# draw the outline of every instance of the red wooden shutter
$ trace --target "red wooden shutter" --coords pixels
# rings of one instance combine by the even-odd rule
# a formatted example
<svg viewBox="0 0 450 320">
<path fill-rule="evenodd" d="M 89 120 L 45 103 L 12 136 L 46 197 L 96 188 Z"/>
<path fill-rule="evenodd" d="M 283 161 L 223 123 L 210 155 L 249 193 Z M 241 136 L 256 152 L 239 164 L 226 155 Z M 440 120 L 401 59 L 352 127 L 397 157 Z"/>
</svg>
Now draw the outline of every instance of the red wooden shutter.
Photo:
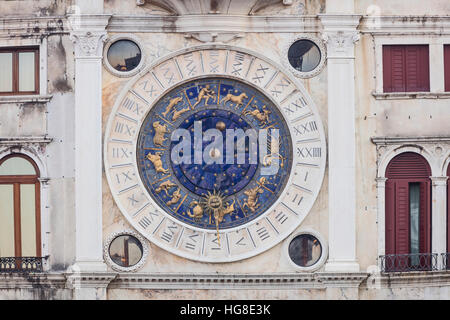
<svg viewBox="0 0 450 320">
<path fill-rule="evenodd" d="M 406 90 L 405 83 L 406 85 L 405 62 L 405 54 L 403 46 L 383 46 L 383 70 L 384 92 L 405 92 Z"/>
<path fill-rule="evenodd" d="M 385 215 L 385 254 L 387 255 L 396 253 L 395 250 L 395 181 L 390 179 L 386 180 L 386 189 L 385 200 L 386 204 Z"/>
<path fill-rule="evenodd" d="M 408 181 L 398 180 L 396 183 L 395 193 L 396 197 L 395 208 L 396 213 L 395 226 L 395 231 L 396 235 L 395 240 L 396 254 L 408 254 L 410 251 L 410 241 L 409 233 L 410 223 L 409 214 L 410 216 L 409 207 L 409 185 Z"/>
<path fill-rule="evenodd" d="M 445 91 L 450 92 L 450 45 L 445 45 L 444 48 L 444 64 L 445 82 Z"/>
<path fill-rule="evenodd" d="M 419 248 L 421 253 L 427 253 L 431 252 L 431 205 L 430 199 L 431 197 L 431 193 L 430 182 L 426 180 L 420 183 L 420 198 L 419 235 Z"/>
<path fill-rule="evenodd" d="M 387 46 L 383 46 L 383 70 L 384 92 L 405 92 L 430 91 L 429 60 L 429 50 L 428 45 L 389 45 Z"/>
</svg>

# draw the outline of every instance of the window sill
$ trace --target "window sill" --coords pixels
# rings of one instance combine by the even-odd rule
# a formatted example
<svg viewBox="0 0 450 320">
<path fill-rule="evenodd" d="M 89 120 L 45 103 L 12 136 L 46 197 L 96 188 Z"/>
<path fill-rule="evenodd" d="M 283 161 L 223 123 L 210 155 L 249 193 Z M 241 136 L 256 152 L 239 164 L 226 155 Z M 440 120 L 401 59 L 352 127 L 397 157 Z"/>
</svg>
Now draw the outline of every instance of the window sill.
<svg viewBox="0 0 450 320">
<path fill-rule="evenodd" d="M 373 96 L 378 100 L 395 100 L 418 99 L 450 99 L 450 92 L 438 92 L 440 93 L 432 92 L 404 92 L 386 93 L 372 92 L 372 96 Z"/>
<path fill-rule="evenodd" d="M 0 96 L 0 104 L 23 103 L 45 103 L 49 102 L 52 98 L 52 95 L 15 95 L 13 96 Z"/>
</svg>

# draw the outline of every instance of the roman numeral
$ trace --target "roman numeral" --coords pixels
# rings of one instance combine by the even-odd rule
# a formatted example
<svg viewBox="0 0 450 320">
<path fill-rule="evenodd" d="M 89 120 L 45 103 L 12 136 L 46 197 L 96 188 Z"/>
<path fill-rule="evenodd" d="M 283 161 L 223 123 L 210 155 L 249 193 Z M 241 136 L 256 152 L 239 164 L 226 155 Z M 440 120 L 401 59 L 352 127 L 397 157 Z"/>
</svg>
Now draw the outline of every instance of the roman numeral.
<svg viewBox="0 0 450 320">
<path fill-rule="evenodd" d="M 116 122 L 116 125 L 114 130 L 115 132 L 120 134 L 124 133 L 124 128 L 125 130 L 125 134 L 132 136 L 134 132 L 128 125 L 121 122 Z"/>
<path fill-rule="evenodd" d="M 167 226 L 167 229 L 162 233 L 161 238 L 162 239 L 165 241 L 169 243 L 172 240 L 175 233 L 178 227 L 176 224 L 174 224 L 170 226 Z"/>
<path fill-rule="evenodd" d="M 189 63 L 187 63 L 186 67 L 188 71 L 188 75 L 190 76 L 194 75 L 197 71 L 196 70 L 196 66 L 194 62 L 193 54 L 191 53 L 189 54 L 184 56 L 184 60 Z"/>
<path fill-rule="evenodd" d="M 147 88 L 149 81 L 150 80 L 146 80 L 142 82 L 137 85 L 142 86 L 143 91 L 149 95 L 151 99 L 153 96 L 153 95 L 156 91 L 153 84 L 149 86 L 148 90 Z"/>
<path fill-rule="evenodd" d="M 127 148 L 119 147 L 121 148 L 113 148 L 112 150 L 112 154 L 114 158 L 129 158 L 129 154 L 130 156 L 131 152 L 129 152 Z"/>
<path fill-rule="evenodd" d="M 297 135 L 301 135 L 310 132 L 317 131 L 318 127 L 317 128 L 317 124 L 315 121 L 311 121 L 304 124 L 299 124 L 301 125 L 294 126 L 294 130 L 296 134 Z"/>
<path fill-rule="evenodd" d="M 295 203 L 299 195 L 300 194 L 296 194 L 293 200 L 291 201 Z M 302 201 L 304 197 L 303 196 L 301 197 L 300 198 L 297 204 L 297 205 L 301 205 L 300 204 Z"/>
<path fill-rule="evenodd" d="M 185 248 L 190 250 L 194 250 L 198 242 L 197 241 L 197 237 L 200 235 L 198 234 L 193 234 L 187 237 L 193 242 L 188 242 L 185 244 Z"/>
<path fill-rule="evenodd" d="M 210 57 L 211 59 L 209 63 L 210 71 L 211 73 L 215 73 L 219 72 L 218 67 L 219 69 L 218 61 L 219 53 L 216 51 L 210 51 Z"/>
<path fill-rule="evenodd" d="M 135 195 L 134 192 L 131 196 L 131 197 L 126 198 L 129 200 L 129 204 L 133 207 L 135 207 L 138 202 L 139 204 L 139 200 L 137 200 L 135 199 Z"/>
<path fill-rule="evenodd" d="M 263 241 L 269 238 L 270 238 L 270 237 L 269 233 L 265 227 L 261 227 L 261 228 L 256 230 L 256 232 L 260 238 L 261 241 Z"/>
<path fill-rule="evenodd" d="M 281 224 L 283 224 L 288 218 L 288 217 L 285 213 L 281 212 L 279 214 L 275 216 L 276 220 Z"/>
<path fill-rule="evenodd" d="M 291 84 L 291 82 L 285 78 L 282 78 L 280 82 L 271 90 L 273 96 L 278 97 L 285 89 L 287 87 Z"/>
<path fill-rule="evenodd" d="M 305 147 L 303 148 L 297 148 L 297 154 L 302 157 L 305 158 L 310 158 L 310 157 L 314 158 L 321 157 L 321 149 L 320 147 L 316 147 L 310 148 Z"/>
<path fill-rule="evenodd" d="M 130 171 L 128 170 L 127 172 L 123 172 L 120 174 L 116 174 L 116 178 L 118 183 L 121 184 L 127 182 L 128 180 L 132 181 L 132 178 L 130 176 Z M 122 178 L 124 179 L 121 179 Z"/>
<path fill-rule="evenodd" d="M 141 108 L 141 107 L 139 104 L 127 97 L 126 97 L 123 102 L 122 105 L 124 108 L 139 115 L 142 113 Z"/>
<path fill-rule="evenodd" d="M 243 243 L 244 237 L 241 237 L 235 244 L 235 245 L 242 246 L 246 246 L 246 244 L 244 241 Z"/>
<path fill-rule="evenodd" d="M 233 75 L 240 75 L 241 70 L 242 72 L 242 67 L 243 63 L 242 63 L 245 59 L 245 54 L 244 54 L 240 52 L 236 52 L 234 59 L 234 62 L 232 66 L 233 69 L 232 72 Z"/>
<path fill-rule="evenodd" d="M 151 225 L 151 221 L 146 217 L 143 217 L 138 223 L 141 227 L 145 229 L 149 226 Z"/>
<path fill-rule="evenodd" d="M 174 72 L 171 71 L 170 67 L 166 66 L 170 63 L 168 63 L 164 65 L 163 64 L 162 68 L 164 72 L 163 75 L 169 85 L 171 85 L 174 80 L 175 75 Z"/>
</svg>

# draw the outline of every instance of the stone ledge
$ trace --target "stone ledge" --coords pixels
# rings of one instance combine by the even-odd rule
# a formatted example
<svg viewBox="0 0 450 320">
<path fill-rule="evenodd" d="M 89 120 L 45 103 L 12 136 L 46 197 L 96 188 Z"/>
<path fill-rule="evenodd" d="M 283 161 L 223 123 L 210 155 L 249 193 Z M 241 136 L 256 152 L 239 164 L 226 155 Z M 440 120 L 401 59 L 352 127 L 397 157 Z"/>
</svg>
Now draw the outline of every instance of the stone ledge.
<svg viewBox="0 0 450 320">
<path fill-rule="evenodd" d="M 386 93 L 372 92 L 372 96 L 377 100 L 398 100 L 419 99 L 450 99 L 450 92 L 414 92 Z"/>
<path fill-rule="evenodd" d="M 52 95 L 17 95 L 13 96 L 0 96 L 0 104 L 13 104 L 32 103 L 36 103 L 43 104 L 47 103 L 52 99 Z"/>
</svg>

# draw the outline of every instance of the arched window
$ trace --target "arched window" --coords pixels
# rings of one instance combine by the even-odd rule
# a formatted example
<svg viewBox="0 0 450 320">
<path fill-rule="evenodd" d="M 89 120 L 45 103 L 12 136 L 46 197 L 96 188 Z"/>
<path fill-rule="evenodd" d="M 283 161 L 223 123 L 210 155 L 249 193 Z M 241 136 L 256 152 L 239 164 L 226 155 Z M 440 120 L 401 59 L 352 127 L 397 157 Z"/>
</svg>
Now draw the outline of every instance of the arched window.
<svg viewBox="0 0 450 320">
<path fill-rule="evenodd" d="M 386 243 L 386 255 L 397 255 L 395 264 L 399 263 L 404 265 L 407 268 L 414 269 L 414 266 L 418 266 L 427 267 L 429 257 L 421 254 L 427 254 L 431 252 L 431 181 L 430 183 L 431 170 L 429 165 L 425 158 L 418 154 L 411 152 L 406 152 L 396 156 L 389 164 L 386 170 L 386 217 L 385 221 Z M 404 261 L 398 258 L 400 255 L 405 257 Z"/>
<path fill-rule="evenodd" d="M 9 257 L 41 257 L 41 235 L 40 212 L 40 194 L 39 171 L 37 165 L 27 156 L 20 154 L 12 154 L 0 160 L 0 258 Z M 21 264 L 16 261 L 17 268 L 21 268 Z"/>
</svg>

